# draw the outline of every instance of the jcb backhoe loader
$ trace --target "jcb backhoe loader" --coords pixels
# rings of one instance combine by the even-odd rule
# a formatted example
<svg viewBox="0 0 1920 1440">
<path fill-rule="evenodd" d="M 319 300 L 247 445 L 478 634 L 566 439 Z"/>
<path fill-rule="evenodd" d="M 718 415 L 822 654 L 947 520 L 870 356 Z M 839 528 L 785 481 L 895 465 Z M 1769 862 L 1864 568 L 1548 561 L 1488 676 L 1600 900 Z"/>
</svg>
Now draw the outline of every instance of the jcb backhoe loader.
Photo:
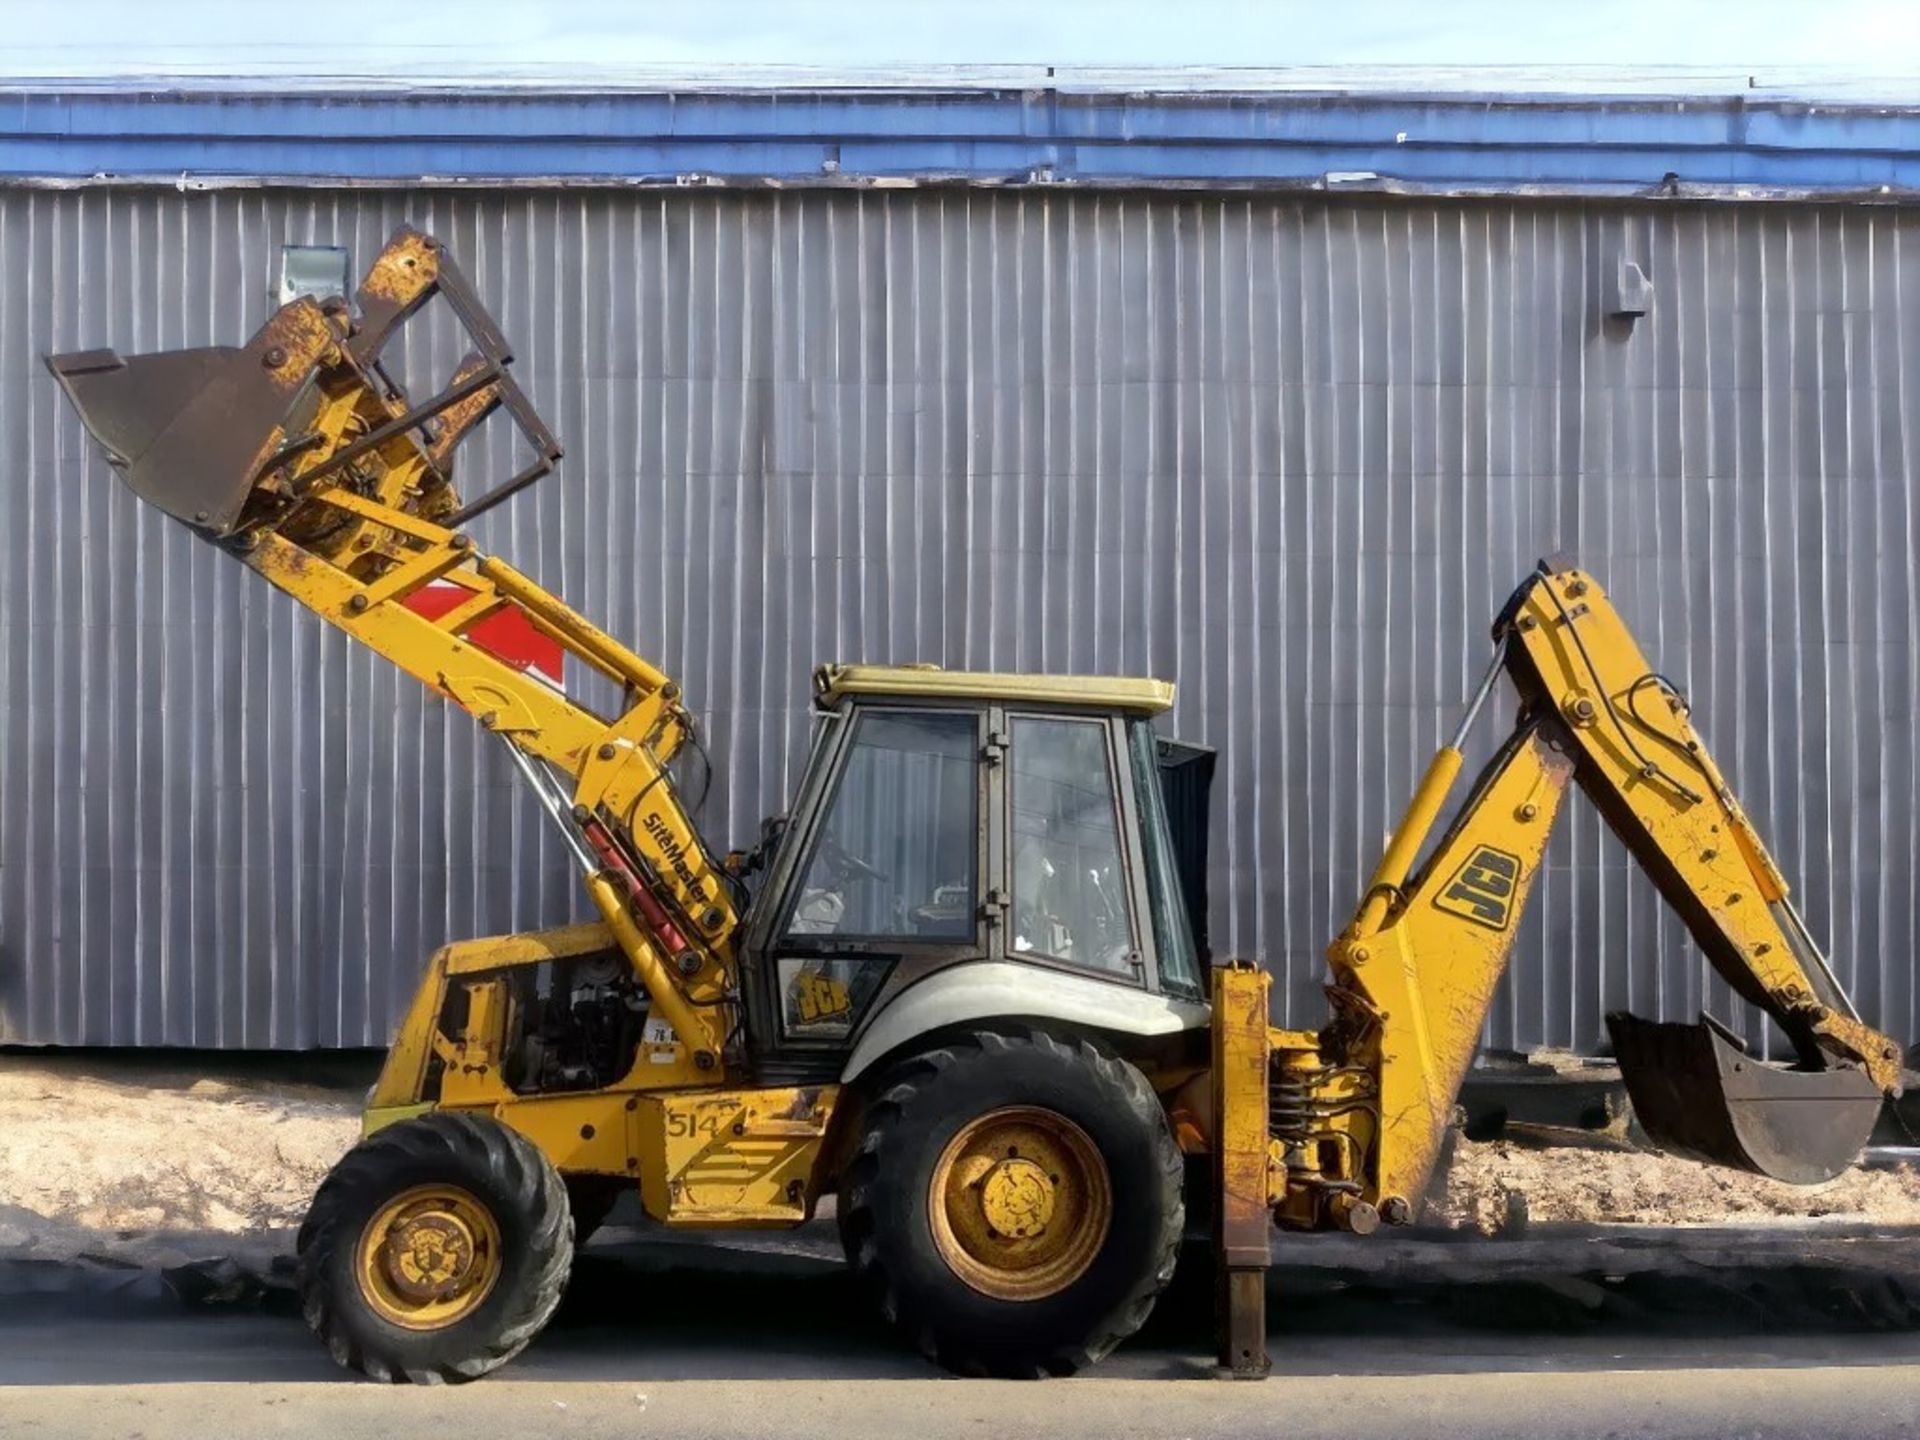
<svg viewBox="0 0 1920 1440">
<path fill-rule="evenodd" d="M 1435 757 L 1352 920 L 1330 947 L 1329 1021 L 1315 1032 L 1270 1028 L 1264 973 L 1198 964 L 1152 729 L 1173 691 L 1157 680 L 946 672 L 925 666 L 827 665 L 815 677 L 815 745 L 790 811 L 753 851 L 721 860 L 696 831 L 670 766 L 695 737 L 684 696 L 659 670 L 469 537 L 464 525 L 551 470 L 562 452 L 510 375 L 507 344 L 440 244 L 402 227 L 373 265 L 353 304 L 296 299 L 244 346 L 132 357 L 97 350 L 48 361 L 86 425 L 133 491 L 467 712 L 497 736 L 576 861 L 596 919 L 555 930 L 452 943 L 433 955 L 368 1101 L 364 1137 L 320 1187 L 298 1241 L 304 1313 L 341 1363 L 382 1379 L 464 1380 L 489 1372 L 529 1343 L 556 1308 L 575 1247 L 622 1190 L 667 1226 L 797 1226 L 833 1195 L 849 1262 L 912 1343 L 955 1371 L 1004 1375 L 1064 1374 L 1099 1358 L 1138 1327 L 1172 1273 L 1183 1224 L 1183 1155 L 1212 1155 L 1226 1369 L 1255 1375 L 1265 1368 L 1262 1279 L 1271 1228 L 1365 1232 L 1415 1219 L 1568 782 L 1586 791 L 1735 990 L 1779 1023 L 1797 1060 L 1762 1064 L 1720 1027 L 1608 1019 L 1639 1121 L 1655 1139 L 1701 1158 L 1809 1183 L 1852 1161 L 1900 1074 L 1898 1047 L 1856 1017 L 1672 687 L 1651 669 L 1592 576 L 1552 562 L 1524 580 L 1493 624 L 1493 657 L 1455 740 Z M 416 403 L 379 363 L 395 330 L 437 293 L 454 308 L 475 347 L 443 391 Z M 502 614 L 517 617 L 624 694 L 618 714 L 599 715 L 490 642 Z M 463 503 L 452 483 L 455 448 L 500 406 L 532 446 L 530 467 Z M 1518 723 L 1430 846 L 1474 718 L 1503 670 L 1520 696 Z"/>
</svg>

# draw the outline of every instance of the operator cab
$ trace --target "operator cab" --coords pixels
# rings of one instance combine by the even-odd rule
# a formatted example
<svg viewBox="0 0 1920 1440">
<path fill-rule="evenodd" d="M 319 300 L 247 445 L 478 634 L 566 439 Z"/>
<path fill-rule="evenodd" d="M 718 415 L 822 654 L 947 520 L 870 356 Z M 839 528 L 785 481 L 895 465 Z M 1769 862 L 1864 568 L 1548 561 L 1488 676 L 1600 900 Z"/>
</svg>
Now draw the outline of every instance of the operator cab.
<svg viewBox="0 0 1920 1440">
<path fill-rule="evenodd" d="M 814 678 L 818 726 L 806 775 L 751 911 L 744 947 L 749 1028 L 762 1078 L 795 1083 L 836 1079 L 867 1024 L 904 991 L 954 967 L 976 962 L 1014 963 L 1182 1002 L 1204 999 L 1200 934 L 1204 920 L 1205 766 L 1195 784 L 1197 749 L 1158 741 L 1152 722 L 1172 705 L 1173 686 L 1150 679 L 1023 675 L 854 665 L 821 667 Z M 1184 765 L 1180 785 L 1162 784 L 1163 762 Z M 1169 789 L 1182 800 L 1177 827 L 1169 816 Z"/>
</svg>

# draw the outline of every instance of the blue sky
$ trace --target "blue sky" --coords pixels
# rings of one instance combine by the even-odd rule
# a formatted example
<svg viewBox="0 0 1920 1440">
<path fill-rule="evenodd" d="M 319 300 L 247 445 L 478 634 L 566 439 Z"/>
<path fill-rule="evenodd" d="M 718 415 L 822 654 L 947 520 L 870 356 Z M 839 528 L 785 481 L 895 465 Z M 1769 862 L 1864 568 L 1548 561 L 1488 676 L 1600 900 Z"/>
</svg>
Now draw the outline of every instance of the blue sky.
<svg viewBox="0 0 1920 1440">
<path fill-rule="evenodd" d="M 1607 0 L 1603 2 L 1487 0 L 1278 0 L 1264 4 L 1198 0 L 676 0 L 175 0 L 0 0 L 0 73 L 16 76 L 103 76 L 119 74 L 370 75 L 398 79 L 494 75 L 546 80 L 744 65 L 861 69 L 901 65 L 1383 67 L 1514 67 L 1588 77 L 1623 88 L 1741 88 L 1750 74 L 1760 88 L 1859 88 L 1920 96 L 1920 4 L 1913 0 Z"/>
</svg>

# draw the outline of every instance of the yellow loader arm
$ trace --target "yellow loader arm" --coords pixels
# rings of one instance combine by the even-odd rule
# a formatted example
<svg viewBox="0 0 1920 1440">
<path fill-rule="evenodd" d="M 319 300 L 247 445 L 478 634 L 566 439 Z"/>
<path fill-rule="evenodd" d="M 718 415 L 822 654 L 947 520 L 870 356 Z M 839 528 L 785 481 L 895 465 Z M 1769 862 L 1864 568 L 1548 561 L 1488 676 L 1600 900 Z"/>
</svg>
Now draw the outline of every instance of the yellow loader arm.
<svg viewBox="0 0 1920 1440">
<path fill-rule="evenodd" d="M 618 944 L 676 1038 L 651 1064 L 715 1081 L 732 1023 L 733 943 L 739 912 L 727 880 L 699 838 L 666 767 L 694 730 L 675 683 L 505 561 L 481 553 L 461 526 L 551 472 L 562 452 L 511 376 L 508 344 L 445 249 L 429 235 L 401 226 L 366 274 L 354 307 L 300 297 L 277 311 L 247 345 L 121 357 L 108 349 L 49 357 L 47 364 L 129 488 L 234 556 L 294 599 L 461 707 L 501 739 L 573 850 L 606 933 L 554 932 L 549 945 L 467 941 L 475 952 L 442 951 L 421 993 L 430 1002 L 454 971 L 539 962 L 557 945 L 571 952 Z M 437 295 L 453 310 L 475 348 L 439 393 L 416 404 L 381 367 L 381 351 L 407 320 Z M 603 716 L 487 645 L 483 627 L 506 612 L 558 644 L 566 656 L 620 686 L 622 712 Z M 463 505 L 453 486 L 454 452 L 479 424 L 504 407 L 533 456 L 527 467 Z M 375 1106 L 412 1099 L 426 1056 L 401 1047 L 383 1077 Z M 442 1055 L 459 1074 L 497 1069 L 498 1056 Z M 450 609 L 408 604 L 428 586 L 458 588 Z"/>
</svg>

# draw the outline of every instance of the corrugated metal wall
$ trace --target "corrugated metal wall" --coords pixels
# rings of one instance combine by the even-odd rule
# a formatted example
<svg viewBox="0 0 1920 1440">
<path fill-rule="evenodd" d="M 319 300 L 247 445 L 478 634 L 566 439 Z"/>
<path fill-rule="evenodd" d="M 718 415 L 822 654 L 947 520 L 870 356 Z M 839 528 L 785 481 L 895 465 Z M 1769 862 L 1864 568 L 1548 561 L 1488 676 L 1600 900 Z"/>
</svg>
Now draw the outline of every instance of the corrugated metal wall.
<svg viewBox="0 0 1920 1440">
<path fill-rule="evenodd" d="M 519 344 L 523 379 L 570 447 L 561 478 L 484 521 L 478 535 L 678 673 L 708 724 L 718 776 L 704 814 L 716 841 L 742 841 L 791 788 L 804 755 L 806 675 L 819 658 L 1156 673 L 1181 682 L 1175 732 L 1221 746 L 1213 881 L 1215 945 L 1281 971 L 1287 1019 L 1317 1017 L 1320 958 L 1426 756 L 1484 660 L 1486 621 L 1536 555 L 1564 545 L 1607 580 L 1661 667 L 1697 699 L 1705 731 L 1778 851 L 1868 1020 L 1913 1034 L 1915 461 L 1908 417 L 1920 414 L 1920 215 L 1895 209 L 1100 196 L 1029 191 L 297 193 L 0 190 L 0 647 L 0 1037 L 37 1042 L 301 1046 L 382 1043 L 424 956 L 441 939 L 557 920 L 580 911 L 563 858 L 476 729 L 119 490 L 38 365 L 41 351 L 111 344 L 125 351 L 240 340 L 265 316 L 282 241 L 347 242 L 361 264 L 402 217 L 449 238 Z M 1622 852 L 1582 812 L 1562 833 L 1489 1032 L 1494 1044 L 1598 1046 L 1607 1007 L 1680 1017 L 1720 995 Z M 1625 254 L 1654 277 L 1654 311 L 1631 329 L 1601 316 L 1603 279 Z M 452 360 L 437 342 L 407 356 L 409 370 Z"/>
</svg>

